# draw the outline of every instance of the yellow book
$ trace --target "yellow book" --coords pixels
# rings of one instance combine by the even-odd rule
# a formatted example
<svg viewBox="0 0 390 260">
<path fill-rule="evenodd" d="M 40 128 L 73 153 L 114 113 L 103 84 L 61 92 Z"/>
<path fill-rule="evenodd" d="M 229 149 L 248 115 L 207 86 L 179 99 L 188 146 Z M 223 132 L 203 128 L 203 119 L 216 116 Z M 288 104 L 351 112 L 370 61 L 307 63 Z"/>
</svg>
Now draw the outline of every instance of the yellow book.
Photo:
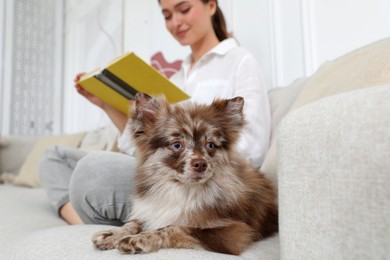
<svg viewBox="0 0 390 260">
<path fill-rule="evenodd" d="M 133 98 L 137 92 L 142 92 L 154 96 L 164 95 L 170 103 L 174 103 L 188 99 L 189 96 L 160 73 L 132 52 L 123 55 L 112 61 L 109 65 L 102 69 L 97 69 L 83 76 L 78 82 L 79 85 L 102 100 L 125 114 L 128 114 L 129 108 L 129 99 Z"/>
</svg>

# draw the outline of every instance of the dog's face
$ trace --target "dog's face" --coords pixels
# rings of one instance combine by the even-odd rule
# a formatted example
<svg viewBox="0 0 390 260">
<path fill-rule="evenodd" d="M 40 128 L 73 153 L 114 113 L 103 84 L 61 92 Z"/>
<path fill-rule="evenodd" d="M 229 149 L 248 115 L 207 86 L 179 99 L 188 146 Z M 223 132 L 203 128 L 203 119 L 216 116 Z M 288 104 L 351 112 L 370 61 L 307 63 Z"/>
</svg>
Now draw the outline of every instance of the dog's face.
<svg viewBox="0 0 390 260">
<path fill-rule="evenodd" d="M 216 171 L 219 171 L 228 164 L 230 155 L 235 143 L 244 124 L 243 111 L 244 100 L 240 97 L 226 100 L 216 100 L 210 105 L 199 105 L 188 103 L 177 105 L 171 105 L 164 99 L 156 99 L 144 94 L 137 94 L 131 120 L 132 134 L 138 149 L 138 156 L 140 165 L 169 181 L 187 184 L 198 184 L 204 183 L 211 179 Z"/>
</svg>

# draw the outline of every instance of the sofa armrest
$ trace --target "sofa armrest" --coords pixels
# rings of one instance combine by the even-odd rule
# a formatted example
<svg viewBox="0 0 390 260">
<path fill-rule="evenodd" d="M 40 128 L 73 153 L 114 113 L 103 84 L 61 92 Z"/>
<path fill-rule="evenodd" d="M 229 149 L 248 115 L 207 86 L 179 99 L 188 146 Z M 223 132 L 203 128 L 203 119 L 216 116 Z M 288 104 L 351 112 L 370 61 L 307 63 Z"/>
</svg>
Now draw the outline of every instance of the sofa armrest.
<svg viewBox="0 0 390 260">
<path fill-rule="evenodd" d="M 33 147 L 35 143 L 38 138 L 36 137 L 19 137 L 7 136 L 1 138 L 2 144 L 0 148 L 0 164 L 3 172 L 11 173 L 16 175 L 19 171 L 26 158 Z"/>
<path fill-rule="evenodd" d="M 386 259 L 390 254 L 390 100 L 390 84 L 346 93 L 323 99 L 296 110 L 288 115 L 281 123 L 278 134 L 278 170 L 280 218 L 280 242 L 282 259 Z"/>
</svg>

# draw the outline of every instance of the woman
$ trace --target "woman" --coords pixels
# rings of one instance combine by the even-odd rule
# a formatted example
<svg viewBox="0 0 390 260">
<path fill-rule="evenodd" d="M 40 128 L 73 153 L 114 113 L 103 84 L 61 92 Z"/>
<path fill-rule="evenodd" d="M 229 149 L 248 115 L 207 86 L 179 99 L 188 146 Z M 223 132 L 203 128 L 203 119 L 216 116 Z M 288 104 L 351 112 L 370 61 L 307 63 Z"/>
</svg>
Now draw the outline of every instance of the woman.
<svg viewBox="0 0 390 260">
<path fill-rule="evenodd" d="M 226 29 L 225 20 L 216 0 L 159 0 L 166 27 L 175 39 L 182 45 L 191 47 L 191 54 L 184 60 L 181 70 L 172 77 L 172 81 L 190 95 L 192 101 L 200 103 L 209 103 L 215 98 L 230 98 L 241 95 L 245 100 L 244 113 L 248 123 L 242 134 L 238 144 L 239 151 L 244 154 L 254 167 L 259 167 L 263 161 L 265 152 L 268 148 L 270 133 L 270 116 L 268 99 L 261 72 L 254 57 L 247 51 L 237 45 L 234 39 L 230 39 Z M 42 185 L 47 191 L 49 198 L 61 217 L 71 224 L 90 223 L 121 225 L 125 222 L 131 207 L 130 196 L 132 188 L 132 179 L 136 166 L 133 147 L 128 132 L 126 116 L 86 91 L 76 84 L 77 91 L 91 102 L 104 110 L 122 134 L 118 141 L 119 148 L 125 154 L 102 152 L 87 153 L 73 149 L 57 146 L 47 151 L 41 165 L 41 179 Z M 81 77 L 82 73 L 76 76 L 75 83 Z"/>
</svg>

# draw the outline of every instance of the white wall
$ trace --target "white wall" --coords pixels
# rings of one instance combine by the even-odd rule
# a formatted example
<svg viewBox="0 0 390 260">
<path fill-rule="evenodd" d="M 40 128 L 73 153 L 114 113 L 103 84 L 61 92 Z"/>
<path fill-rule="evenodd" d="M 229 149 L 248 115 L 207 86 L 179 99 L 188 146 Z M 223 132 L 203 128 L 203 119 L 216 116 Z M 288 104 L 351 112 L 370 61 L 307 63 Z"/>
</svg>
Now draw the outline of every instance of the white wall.
<svg viewBox="0 0 390 260">
<path fill-rule="evenodd" d="M 268 0 L 273 4 L 274 44 L 274 50 L 275 64 L 273 72 L 275 75 L 273 84 L 278 85 L 284 85 L 288 84 L 297 77 L 312 75 L 324 61 L 334 59 L 346 53 L 383 38 L 390 36 L 390 0 L 346 0 L 342 1 L 330 0 L 317 1 L 307 0 Z"/>
<path fill-rule="evenodd" d="M 246 48 L 253 53 L 253 54 L 257 59 L 264 73 L 269 88 L 273 85 L 274 71 L 274 61 L 273 50 L 274 46 L 273 35 L 273 2 L 264 0 L 251 0 L 241 1 L 233 0 L 233 23 L 232 28 L 234 36 L 242 47 Z"/>
<path fill-rule="evenodd" d="M 328 59 L 333 59 L 345 53 L 382 38 L 390 35 L 390 0 L 345 0 L 343 1 L 331 0 L 325 1 L 316 1 L 311 7 L 312 34 L 312 40 L 314 47 L 314 62 L 315 66 Z"/>
<path fill-rule="evenodd" d="M 4 116 L 3 107 L 4 89 L 3 82 L 4 66 L 5 62 L 4 57 L 4 50 L 5 52 L 4 45 L 5 37 L 0 37 L 0 111 L 0 136 L 2 135 L 3 129 L 3 122 Z M 5 30 L 5 0 L 0 0 L 0 29 L 3 33 Z"/>
<path fill-rule="evenodd" d="M 64 101 L 64 108 L 63 112 L 64 124 L 63 132 L 68 133 L 89 130 L 107 125 L 110 121 L 103 111 L 90 103 L 76 92 L 73 80 L 76 74 L 80 72 L 88 72 L 105 65 L 123 52 L 123 0 L 67 0 L 66 3 L 65 21 L 65 40 Z"/>
</svg>

